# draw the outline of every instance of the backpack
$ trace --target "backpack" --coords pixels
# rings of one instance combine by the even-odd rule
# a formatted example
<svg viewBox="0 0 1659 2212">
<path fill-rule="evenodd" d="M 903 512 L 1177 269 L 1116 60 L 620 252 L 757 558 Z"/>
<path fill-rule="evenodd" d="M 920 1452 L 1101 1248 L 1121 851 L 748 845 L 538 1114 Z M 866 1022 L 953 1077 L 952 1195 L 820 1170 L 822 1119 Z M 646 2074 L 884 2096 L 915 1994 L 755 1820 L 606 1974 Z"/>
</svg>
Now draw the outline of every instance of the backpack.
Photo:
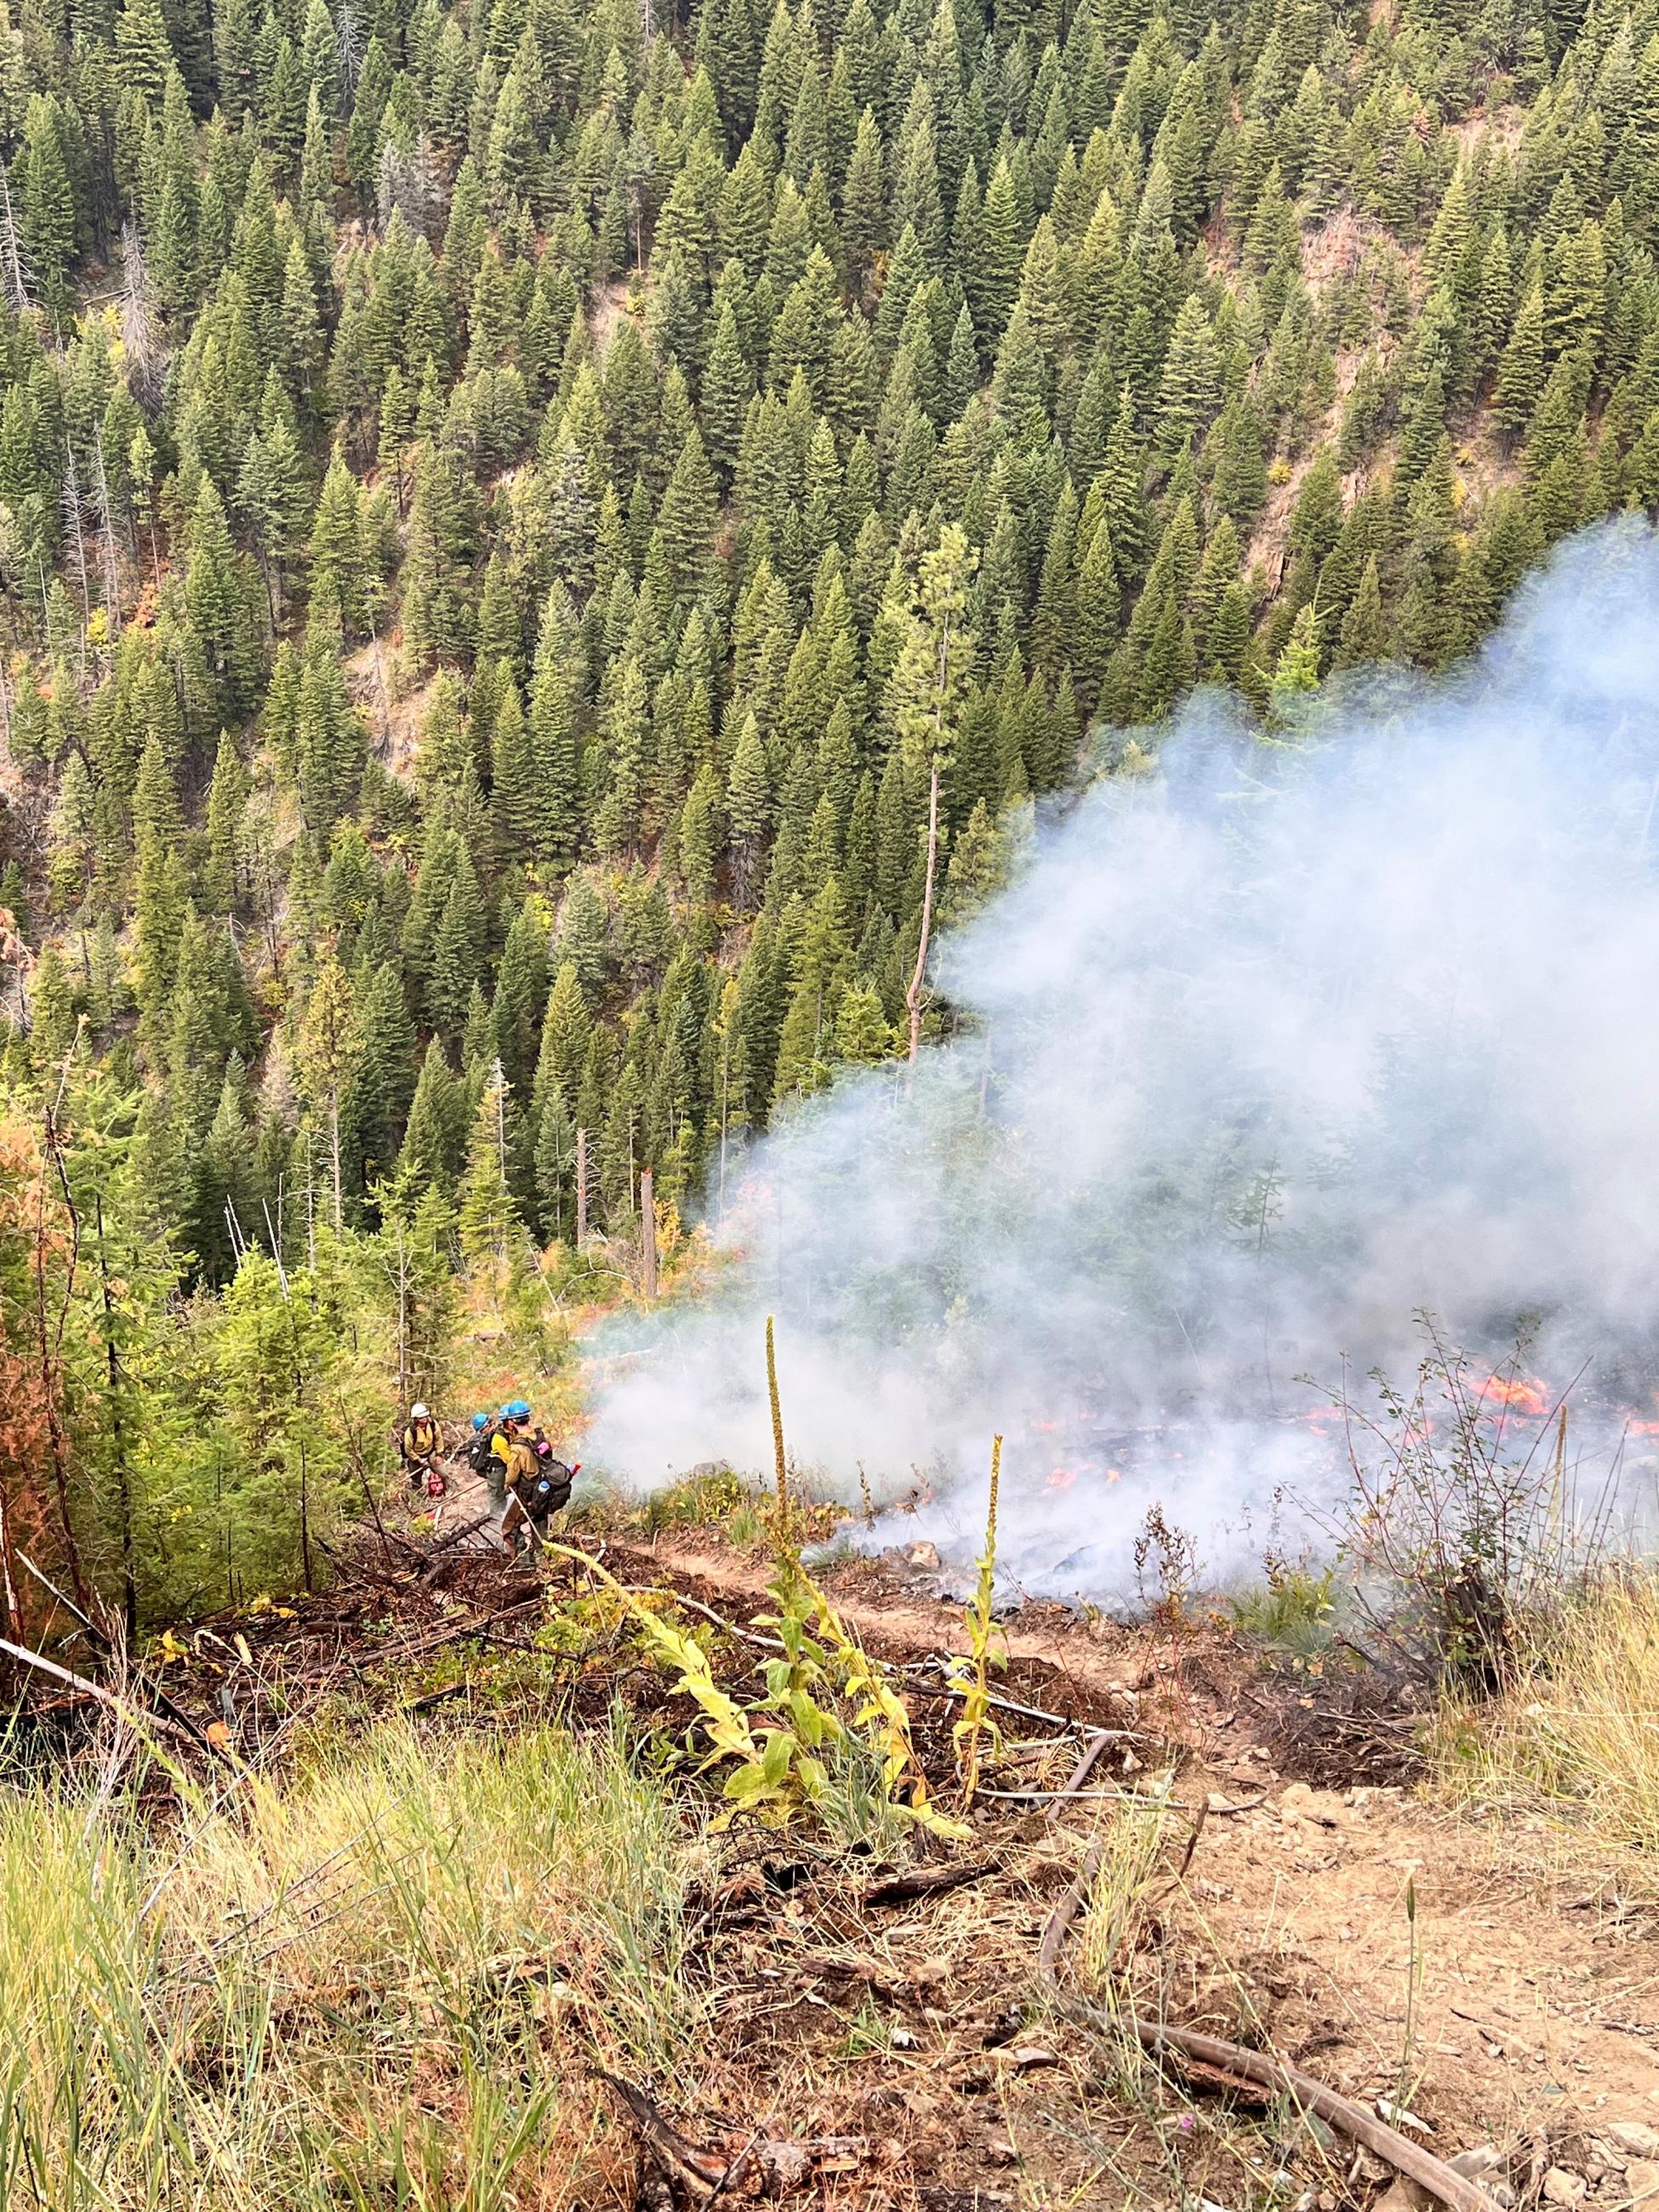
<svg viewBox="0 0 1659 2212">
<path fill-rule="evenodd" d="M 447 1493 L 447 1480 L 441 1468 L 434 1464 L 428 1469 L 426 1486 L 428 1496 L 434 1499 L 442 1498 Z"/>
<path fill-rule="evenodd" d="M 538 1525 L 568 1504 L 574 1479 L 574 1470 L 553 1456 L 550 1446 L 543 1440 L 536 1449 L 538 1474 L 525 1508 L 528 1519 Z"/>
<path fill-rule="evenodd" d="M 493 1424 L 477 1433 L 468 1450 L 468 1464 L 475 1474 L 484 1474 L 493 1453 L 494 1441 L 498 1431 L 497 1427 Z"/>
</svg>

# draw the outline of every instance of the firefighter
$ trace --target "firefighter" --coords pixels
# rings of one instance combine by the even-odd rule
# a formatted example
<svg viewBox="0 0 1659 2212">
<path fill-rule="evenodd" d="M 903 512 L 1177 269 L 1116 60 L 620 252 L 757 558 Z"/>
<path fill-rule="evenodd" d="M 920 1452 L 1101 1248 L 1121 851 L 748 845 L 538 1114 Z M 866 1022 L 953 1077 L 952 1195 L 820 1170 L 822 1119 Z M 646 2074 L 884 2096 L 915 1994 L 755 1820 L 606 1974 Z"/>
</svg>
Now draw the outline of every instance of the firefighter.
<svg viewBox="0 0 1659 2212">
<path fill-rule="evenodd" d="M 500 1503 L 500 1483 L 495 1471 L 502 1467 L 493 1449 L 497 1429 L 497 1417 L 487 1412 L 477 1412 L 471 1418 L 471 1437 L 466 1451 L 467 1464 L 474 1474 L 484 1479 L 489 1485 L 492 1504 Z"/>
<path fill-rule="evenodd" d="M 443 1495 L 446 1484 L 438 1463 L 443 1443 L 439 1425 L 425 1402 L 416 1401 L 411 1407 L 409 1419 L 398 1439 L 400 1458 L 408 1473 L 410 1486 L 414 1491 L 424 1481 L 428 1494 L 435 1498 Z"/>
<path fill-rule="evenodd" d="M 506 1494 L 513 1453 L 516 1444 L 528 1436 L 531 1411 L 528 1402 L 517 1398 L 501 1407 L 491 1438 L 488 1476 L 492 1504 L 500 1505 Z"/>
<path fill-rule="evenodd" d="M 543 1536 L 549 1523 L 567 1505 L 580 1464 L 568 1465 L 556 1457 L 548 1439 L 538 1430 L 532 1437 L 521 1438 L 514 1444 L 507 1474 L 509 1495 L 502 1525 L 503 1542 L 508 1550 L 528 1553 Z"/>
</svg>

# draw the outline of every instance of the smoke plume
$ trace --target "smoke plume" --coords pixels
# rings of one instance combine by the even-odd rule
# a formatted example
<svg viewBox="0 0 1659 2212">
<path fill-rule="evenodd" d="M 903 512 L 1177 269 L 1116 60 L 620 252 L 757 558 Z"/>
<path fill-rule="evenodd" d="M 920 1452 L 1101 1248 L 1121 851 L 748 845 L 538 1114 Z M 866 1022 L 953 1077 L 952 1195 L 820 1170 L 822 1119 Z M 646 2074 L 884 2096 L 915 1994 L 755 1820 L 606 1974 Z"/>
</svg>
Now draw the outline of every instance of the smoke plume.
<svg viewBox="0 0 1659 2212">
<path fill-rule="evenodd" d="M 1212 1573 L 1234 1571 L 1271 1534 L 1276 1490 L 1318 1481 L 1330 1449 L 1298 1417 L 1322 1401 L 1304 1381 L 1415 1362 L 1414 1314 L 1431 1309 L 1462 1342 L 1499 1347 L 1520 1323 L 1539 1332 L 1534 1363 L 1553 1383 L 1591 1360 L 1585 1388 L 1644 1401 L 1659 1300 L 1659 540 L 1626 520 L 1570 544 L 1525 590 L 1483 653 L 1448 680 L 1381 674 L 1327 693 L 1294 742 L 1266 742 L 1215 696 L 1200 696 L 1158 746 L 1152 774 L 1105 776 L 1038 829 L 1014 884 L 939 951 L 936 981 L 965 1021 L 955 1041 L 791 1110 L 749 1157 L 715 1237 L 729 1260 L 709 1297 L 667 1309 L 604 1344 L 590 1460 L 647 1487 L 710 1459 L 757 1472 L 769 1466 L 763 1318 L 775 1311 L 791 1450 L 856 1499 L 860 1468 L 882 1502 L 922 1485 L 929 1500 L 875 1537 L 927 1535 L 959 1559 L 974 1546 L 993 1430 L 1005 1431 L 1004 1560 L 1025 1587 L 1109 1596 L 1123 1589 L 1133 1538 L 1151 1503 L 1192 1533 Z"/>
</svg>

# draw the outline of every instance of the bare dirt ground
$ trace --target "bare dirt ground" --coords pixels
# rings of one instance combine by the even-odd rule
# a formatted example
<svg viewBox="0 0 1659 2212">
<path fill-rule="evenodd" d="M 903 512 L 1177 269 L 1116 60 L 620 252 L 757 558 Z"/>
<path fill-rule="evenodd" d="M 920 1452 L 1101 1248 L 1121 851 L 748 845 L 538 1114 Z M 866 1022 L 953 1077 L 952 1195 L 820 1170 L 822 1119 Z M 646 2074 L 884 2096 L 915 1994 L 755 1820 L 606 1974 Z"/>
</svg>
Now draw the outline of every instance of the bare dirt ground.
<svg viewBox="0 0 1659 2212">
<path fill-rule="evenodd" d="M 1236 2081 L 1151 2064 L 1066 2003 L 1109 2002 L 1279 2054 L 1356 2100 L 1407 2111 L 1403 2126 L 1443 2159 L 1491 2147 L 1497 2204 L 1625 2205 L 1659 2192 L 1659 1920 L 1639 1873 L 1539 1820 L 1455 1814 L 1429 1790 L 1402 1716 L 1367 1707 L 1352 1681 L 1264 1663 L 1218 1620 L 1123 1627 L 1040 1607 L 1008 1620 L 1000 1695 L 1064 1723 L 1014 1716 L 960 1863 L 973 1878 L 948 1892 L 878 1901 L 895 1869 L 830 1856 L 808 1836 L 738 1831 L 711 1852 L 692 1914 L 716 2025 L 698 2078 L 644 2085 L 690 2141 L 731 2156 L 753 2132 L 856 2138 L 863 2149 L 802 2185 L 813 2202 L 943 2212 L 1066 2203 L 1318 2212 L 1420 2203 L 1375 2159 Z M 400 1494 L 326 1593 L 202 1631 L 168 1685 L 207 1717 L 234 1711 L 245 1754 L 265 1740 L 274 1720 L 326 1701 L 350 1726 L 398 1710 L 432 1729 L 502 1729 L 550 1714 L 601 1726 L 622 1696 L 645 1728 L 683 1732 L 691 1709 L 626 1641 L 571 1636 L 565 1572 L 506 1561 L 491 1535 L 483 1485 L 463 1476 L 432 1518 Z M 867 1645 L 900 1670 L 921 1754 L 942 1796 L 951 1789 L 951 1716 L 934 1662 L 965 1645 L 961 1614 L 898 1562 L 854 1560 L 826 1571 L 832 1597 Z M 1039 1941 L 1088 1844 L 1162 1799 L 1156 1875 L 1107 1960 L 1086 1917 L 1066 1954 L 1060 2009 L 1036 1972 Z M 629 1586 L 672 1589 L 741 1630 L 765 1607 L 766 1564 L 699 1528 L 647 1537 L 586 1526 L 575 1538 Z M 1056 1805 L 1086 1726 L 1121 1729 L 1077 1797 Z M 750 1645 L 722 1645 L 733 1680 L 755 1664 Z"/>
<path fill-rule="evenodd" d="M 1207 1814 L 1183 1883 L 1166 1904 L 1164 1960 L 1177 2016 L 1238 2038 L 1254 2015 L 1279 2049 L 1350 2095 L 1394 2100 L 1407 2083 L 1412 2107 L 1444 2155 L 1486 2142 L 1564 2138 L 1617 2123 L 1659 2130 L 1659 1909 L 1628 1896 L 1633 1868 L 1601 1859 L 1540 1820 L 1459 1817 L 1418 1790 L 1374 1777 L 1411 1771 L 1398 1730 L 1340 1711 L 1335 1685 L 1310 1676 L 1263 1677 L 1224 1630 L 1200 1626 L 1188 1634 L 1079 1620 L 1056 1607 L 1027 1609 L 1006 1624 L 1006 1649 L 1022 1696 L 1084 1718 L 1138 1723 L 1183 1747 L 1173 1796 L 1187 1807 L 1255 1806 Z M 890 1586 L 862 1564 L 830 1579 L 844 1614 L 877 1649 L 964 1650 L 958 1609 Z M 661 1538 L 651 1549 L 667 1580 L 690 1584 L 707 1601 L 757 1595 L 765 1571 L 705 1542 Z M 1616 2200 L 1623 2182 L 1610 2142 L 1580 2161 L 1605 2166 L 1600 2194 Z"/>
</svg>

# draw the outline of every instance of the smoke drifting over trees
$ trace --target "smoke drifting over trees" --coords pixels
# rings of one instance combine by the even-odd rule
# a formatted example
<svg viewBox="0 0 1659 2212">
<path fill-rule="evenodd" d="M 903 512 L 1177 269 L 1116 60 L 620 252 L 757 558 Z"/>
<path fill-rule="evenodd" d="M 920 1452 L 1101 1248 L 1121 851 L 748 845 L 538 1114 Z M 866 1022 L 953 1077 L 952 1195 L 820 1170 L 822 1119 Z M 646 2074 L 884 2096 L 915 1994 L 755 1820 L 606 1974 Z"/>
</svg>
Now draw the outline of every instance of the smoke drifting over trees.
<svg viewBox="0 0 1659 2212">
<path fill-rule="evenodd" d="M 1010 1431 L 1003 1519 L 1012 1571 L 1037 1587 L 1113 1589 L 1147 1504 L 1160 1500 L 1217 1569 L 1266 1534 L 1277 1485 L 1311 1480 L 1326 1451 L 1297 1419 L 1321 1402 L 1308 1384 L 1413 1357 L 1413 1313 L 1427 1307 L 1471 1346 L 1501 1348 L 1519 1324 L 1536 1328 L 1539 1369 L 1559 1384 L 1589 1358 L 1590 1395 L 1641 1404 L 1659 1304 L 1659 1176 L 1654 1173 L 1659 995 L 1659 541 L 1626 521 L 1565 547 L 1468 670 L 1437 682 L 1392 674 L 1320 700 L 1316 722 L 1264 741 L 1213 696 L 1193 702 L 1144 775 L 1107 777 L 1041 826 L 1015 884 L 940 952 L 944 988 L 977 1021 L 912 1071 L 888 1067 L 800 1106 L 751 1156 L 718 1232 L 733 1260 L 713 1302 L 663 1315 L 617 1354 L 590 1456 L 646 1483 L 709 1457 L 766 1463 L 762 1316 L 777 1312 L 790 1437 L 802 1462 L 890 1498 L 927 1469 L 942 1498 L 905 1529 L 948 1540 L 975 1526 L 975 1485 L 994 1427 Z M 1056 1446 L 1139 1426 L 1152 1431 L 1108 1488 L 1103 1467 L 1055 1482 Z"/>
</svg>

